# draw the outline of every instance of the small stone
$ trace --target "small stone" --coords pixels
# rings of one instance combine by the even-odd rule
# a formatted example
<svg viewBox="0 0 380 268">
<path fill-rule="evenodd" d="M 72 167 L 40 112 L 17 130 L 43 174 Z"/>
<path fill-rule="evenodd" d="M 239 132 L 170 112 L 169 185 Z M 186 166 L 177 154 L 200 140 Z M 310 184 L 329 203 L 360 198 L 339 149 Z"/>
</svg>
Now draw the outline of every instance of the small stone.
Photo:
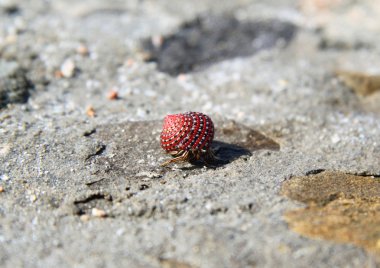
<svg viewBox="0 0 380 268">
<path fill-rule="evenodd" d="M 4 190 L 4 189 L 1 185 L 0 187 L 0 193 L 5 191 Z"/>
<path fill-rule="evenodd" d="M 160 35 L 155 35 L 151 37 L 151 41 L 154 47 L 156 48 L 160 48 L 162 45 L 164 41 L 163 37 Z"/>
<path fill-rule="evenodd" d="M 93 208 L 91 212 L 92 216 L 97 217 L 102 217 L 102 218 L 107 216 L 107 213 L 103 210 L 95 208 Z"/>
<path fill-rule="evenodd" d="M 73 77 L 73 76 L 75 72 L 76 67 L 74 61 L 70 60 L 72 59 L 68 59 L 64 61 L 64 62 L 61 66 L 60 70 L 64 78 L 69 78 Z"/>
<path fill-rule="evenodd" d="M 83 56 L 88 56 L 89 54 L 89 49 L 83 44 L 81 44 L 77 47 L 76 52 L 79 54 Z"/>
<path fill-rule="evenodd" d="M 109 91 L 107 97 L 109 100 L 114 100 L 118 99 L 118 92 L 115 90 L 113 89 Z"/>
<path fill-rule="evenodd" d="M 85 214 L 83 215 L 81 215 L 80 218 L 81 221 L 85 222 L 89 221 L 90 217 L 89 215 Z"/>
<path fill-rule="evenodd" d="M 54 73 L 54 77 L 59 78 L 63 78 L 63 74 L 60 70 L 56 70 Z"/>
<path fill-rule="evenodd" d="M 96 114 L 95 110 L 92 106 L 88 106 L 86 110 L 86 112 L 87 116 L 91 117 L 95 117 Z"/>
<path fill-rule="evenodd" d="M 178 73 L 177 80 L 181 82 L 185 82 L 187 80 L 188 76 L 186 74 L 180 73 L 179 75 Z"/>
</svg>

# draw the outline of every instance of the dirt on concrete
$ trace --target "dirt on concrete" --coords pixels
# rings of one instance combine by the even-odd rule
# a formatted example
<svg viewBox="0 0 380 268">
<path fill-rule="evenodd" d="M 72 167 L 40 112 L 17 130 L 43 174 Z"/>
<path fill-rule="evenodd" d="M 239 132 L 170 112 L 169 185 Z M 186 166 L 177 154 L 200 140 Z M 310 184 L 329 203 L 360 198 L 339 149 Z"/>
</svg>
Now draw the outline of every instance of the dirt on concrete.
<svg viewBox="0 0 380 268">
<path fill-rule="evenodd" d="M 328 239 L 339 242 L 353 243 L 365 248 L 371 252 L 376 256 L 380 256 L 380 181 L 378 177 L 370 176 L 362 176 L 346 174 L 341 172 L 332 172 L 331 171 L 308 176 L 294 177 L 284 183 L 280 192 L 290 198 L 307 204 L 306 208 L 299 209 L 286 212 L 285 217 L 291 229 L 307 237 Z"/>
</svg>

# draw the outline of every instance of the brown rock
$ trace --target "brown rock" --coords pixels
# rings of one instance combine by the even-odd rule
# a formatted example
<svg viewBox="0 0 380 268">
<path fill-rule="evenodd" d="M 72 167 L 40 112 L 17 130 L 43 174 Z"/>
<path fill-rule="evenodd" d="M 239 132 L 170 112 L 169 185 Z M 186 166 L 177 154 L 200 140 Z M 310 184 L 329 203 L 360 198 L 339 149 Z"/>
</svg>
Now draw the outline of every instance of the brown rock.
<svg viewBox="0 0 380 268">
<path fill-rule="evenodd" d="M 351 88 L 358 94 L 364 96 L 370 95 L 380 90 L 380 75 L 372 75 L 364 73 L 348 71 L 336 71 L 336 75 L 340 78 L 347 87 Z"/>
<path fill-rule="evenodd" d="M 315 238 L 322 238 L 343 243 L 352 243 L 362 247 L 379 256 L 380 250 L 379 244 L 380 238 L 380 179 L 372 177 L 352 175 L 339 172 L 321 172 L 323 173 L 309 176 L 295 177 L 289 180 L 284 183 L 281 192 L 285 195 L 295 200 L 303 202 L 307 204 L 306 208 L 289 211 L 285 213 L 285 219 L 288 223 L 290 228 L 296 232 L 308 237 Z"/>
</svg>

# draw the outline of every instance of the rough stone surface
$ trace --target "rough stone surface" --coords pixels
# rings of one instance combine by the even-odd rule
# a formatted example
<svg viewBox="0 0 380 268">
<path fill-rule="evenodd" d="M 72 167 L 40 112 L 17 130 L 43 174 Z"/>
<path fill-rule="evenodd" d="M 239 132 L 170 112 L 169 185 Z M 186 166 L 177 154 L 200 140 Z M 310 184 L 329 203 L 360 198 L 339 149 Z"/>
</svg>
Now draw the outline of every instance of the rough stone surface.
<svg viewBox="0 0 380 268">
<path fill-rule="evenodd" d="M 292 229 L 302 234 L 315 238 L 325 238 L 340 242 L 350 242 L 366 248 L 376 256 L 380 257 L 380 179 L 372 176 L 361 176 L 346 174 L 339 172 L 323 172 L 316 175 L 305 176 L 292 178 L 284 183 L 282 189 L 283 194 L 295 200 L 307 203 L 309 207 L 287 212 L 286 219 Z"/>
<path fill-rule="evenodd" d="M 157 66 L 158 70 L 174 75 L 202 69 L 201 68 L 229 58 L 243 57 L 256 53 L 261 50 L 271 48 L 282 42 L 282 46 L 286 45 L 295 36 L 296 28 L 293 24 L 285 21 L 272 20 L 252 22 L 241 22 L 233 17 L 223 16 L 212 16 L 208 15 L 203 17 L 198 17 L 194 20 L 186 23 L 173 35 L 161 37 L 154 37 L 144 42 L 147 49 L 148 56 L 147 60 L 157 62 Z"/>
<path fill-rule="evenodd" d="M 25 71 L 26 77 L 34 86 L 26 103 L 5 105 L 0 111 L 0 261 L 2 267 L 274 267 L 374 267 L 380 265 L 375 253 L 366 250 L 361 243 L 324 236 L 319 239 L 310 238 L 307 232 L 296 233 L 286 219 L 286 213 L 306 205 L 281 194 L 282 183 L 288 179 L 325 170 L 367 176 L 380 174 L 380 91 L 376 90 L 362 97 L 336 77 L 337 71 L 360 73 L 369 78 L 380 75 L 380 31 L 378 22 L 380 7 L 377 1 L 272 0 L 268 1 L 239 0 L 235 1 L 180 1 L 158 0 L 136 1 L 12 0 L 0 5 L 0 61 L 12 62 Z M 213 168 L 187 164 L 161 168 L 160 164 L 170 158 L 158 145 L 163 116 L 184 111 L 198 111 L 208 114 L 213 119 L 217 131 L 213 147 L 221 162 Z M 146 61 L 153 52 L 146 49 L 146 39 L 158 48 L 183 35 L 185 24 L 189 22 L 196 41 L 203 45 L 195 48 L 195 68 L 163 72 L 159 61 Z M 208 37 L 200 34 L 206 21 L 198 18 L 217 18 L 227 30 Z M 190 66 L 188 55 L 167 54 L 158 49 L 158 58 L 178 66 Z M 66 77 L 61 74 L 61 66 L 68 58 L 75 64 L 75 72 Z M 275 21 L 277 26 L 254 29 L 253 36 L 244 34 L 246 25 L 264 25 Z M 186 42 L 172 42 L 172 46 L 188 45 L 192 35 L 185 35 Z M 107 98 L 110 91 L 118 92 L 116 100 Z M 290 36 L 274 29 L 292 29 Z M 352 208 L 359 208 L 365 203 L 353 201 Z M 268 45 L 257 50 L 257 40 Z M 229 23 L 237 25 L 236 37 Z M 322 224 L 317 228 L 332 228 Z M 248 49 L 250 41 L 255 48 Z"/>
<path fill-rule="evenodd" d="M 29 96 L 29 90 L 31 89 L 31 85 L 27 79 L 24 70 L 20 68 L 20 67 L 16 62 L 12 62 L 0 61 L 0 108 L 2 108 L 9 104 L 14 103 L 22 103 L 26 102 Z"/>
</svg>

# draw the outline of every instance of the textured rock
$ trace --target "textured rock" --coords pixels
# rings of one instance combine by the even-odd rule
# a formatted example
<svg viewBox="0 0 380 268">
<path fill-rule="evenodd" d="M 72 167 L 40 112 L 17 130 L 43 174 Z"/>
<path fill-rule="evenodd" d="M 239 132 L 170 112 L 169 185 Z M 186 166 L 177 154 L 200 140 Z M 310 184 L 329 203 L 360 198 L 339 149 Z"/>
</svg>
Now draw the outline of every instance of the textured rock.
<svg viewBox="0 0 380 268">
<path fill-rule="evenodd" d="M 347 174 L 359 174 L 362 181 L 374 180 L 366 175 L 379 174 L 380 145 L 379 90 L 363 97 L 351 90 L 335 76 L 336 70 L 347 70 L 372 75 L 379 74 L 380 52 L 376 1 L 275 0 L 197 1 L 146 0 L 138 1 L 11 0 L 19 8 L 15 14 L 1 8 L 0 57 L 8 62 L 6 80 L 24 77 L 18 70 L 24 69 L 35 88 L 24 105 L 15 103 L 0 110 L 0 233 L 0 267 L 7 267 L 223 267 L 378 267 L 373 248 L 376 225 L 360 240 L 358 229 L 352 223 L 377 224 L 377 200 L 355 194 L 356 188 L 366 191 Z M 164 168 L 158 165 L 170 158 L 160 147 L 160 133 L 165 115 L 198 110 L 214 119 L 216 133 L 212 148 L 222 161 L 210 169 L 199 163 L 183 163 Z M 300 196 L 297 201 L 280 194 L 284 182 L 299 177 L 305 178 L 306 187 L 300 180 L 291 197 Z M 60 67 L 67 58 L 76 63 L 71 78 L 62 77 Z M 332 183 L 332 178 L 317 173 L 322 170 L 336 171 L 335 175 L 343 178 L 340 184 Z M 291 222 L 301 224 L 303 235 L 294 231 Z M 309 234 L 313 229 L 324 235 L 316 239 Z M 111 89 L 117 91 L 117 98 L 106 98 Z M 143 50 L 146 39 L 154 49 Z M 145 61 L 146 57 L 154 55 L 157 61 Z M 188 47 L 193 39 L 200 46 Z M 351 237 L 343 234 L 353 229 Z M 340 196 L 340 189 L 349 195 Z M 327 197 L 308 202 L 322 195 Z M 77 49 L 84 45 L 86 52 Z M 301 197 L 309 198 L 302 204 Z M 318 219 L 318 213 L 327 217 Z"/>
<path fill-rule="evenodd" d="M 241 22 L 232 17 L 222 16 L 214 16 L 206 15 L 186 23 L 172 35 L 162 37 L 162 40 L 158 41 L 154 36 L 150 39 L 143 42 L 149 56 L 147 60 L 157 62 L 159 70 L 174 75 L 190 72 L 223 60 L 231 58 L 247 56 L 256 53 L 261 50 L 273 48 L 281 42 L 285 45 L 291 41 L 295 35 L 296 31 L 296 26 L 288 22 L 283 22 L 276 20 L 250 22 Z"/>
<path fill-rule="evenodd" d="M 25 72 L 16 62 L 12 62 L 0 61 L 0 108 L 4 108 L 7 104 L 16 103 L 22 103 L 26 102 L 29 96 L 29 90 L 31 89 L 31 85 L 28 81 L 26 77 Z"/>
<path fill-rule="evenodd" d="M 343 81 L 346 85 L 354 90 L 357 94 L 365 96 L 370 95 L 376 92 L 376 91 L 380 91 L 380 75 L 372 75 L 363 73 L 359 73 L 347 71 L 338 71 L 337 74 Z"/>
<path fill-rule="evenodd" d="M 290 227 L 295 231 L 309 237 L 316 238 L 323 238 L 339 242 L 353 243 L 363 247 L 379 257 L 380 251 L 380 179 L 372 176 L 360 176 L 347 174 L 339 172 L 323 172 L 319 174 L 300 177 L 295 177 L 285 182 L 282 188 L 282 193 L 292 199 L 306 203 L 308 207 L 301 209 L 289 211 L 285 214 L 286 219 Z"/>
</svg>

